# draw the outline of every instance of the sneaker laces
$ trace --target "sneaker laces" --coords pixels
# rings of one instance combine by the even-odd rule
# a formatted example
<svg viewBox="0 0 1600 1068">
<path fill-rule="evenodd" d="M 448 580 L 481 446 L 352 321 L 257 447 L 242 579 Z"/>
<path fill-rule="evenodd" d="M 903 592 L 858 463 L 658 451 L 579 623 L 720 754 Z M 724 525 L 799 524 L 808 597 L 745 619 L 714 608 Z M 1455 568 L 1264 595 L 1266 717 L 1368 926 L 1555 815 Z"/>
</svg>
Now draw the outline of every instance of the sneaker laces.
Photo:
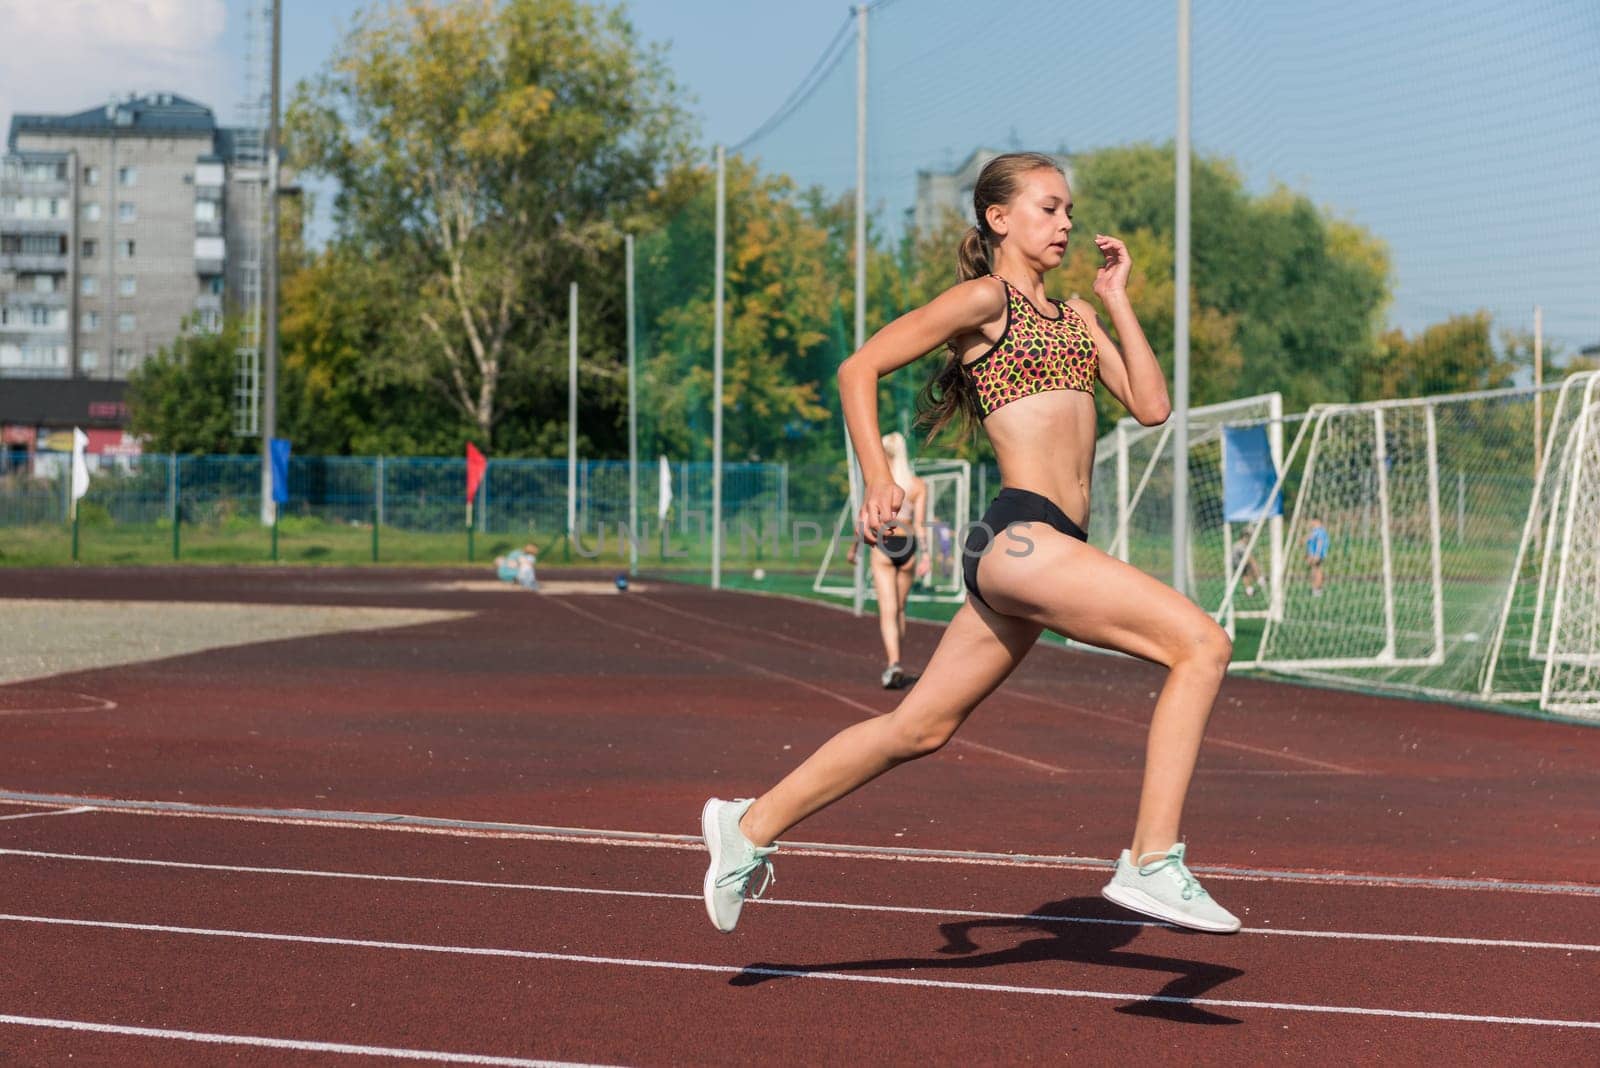
<svg viewBox="0 0 1600 1068">
<path fill-rule="evenodd" d="M 742 895 L 757 868 L 765 868 L 762 885 L 750 897 L 757 899 L 762 897 L 769 885 L 775 882 L 775 871 L 769 858 L 772 853 L 776 852 L 777 846 L 756 847 L 747 862 L 732 869 L 717 879 L 715 885 L 721 889 L 737 884 Z"/>
<path fill-rule="evenodd" d="M 1140 876 L 1149 876 L 1165 869 L 1170 871 L 1179 881 L 1183 899 L 1187 901 L 1209 894 L 1183 862 L 1183 849 L 1179 846 L 1168 852 L 1160 862 L 1147 866 L 1141 865 L 1138 869 Z"/>
</svg>

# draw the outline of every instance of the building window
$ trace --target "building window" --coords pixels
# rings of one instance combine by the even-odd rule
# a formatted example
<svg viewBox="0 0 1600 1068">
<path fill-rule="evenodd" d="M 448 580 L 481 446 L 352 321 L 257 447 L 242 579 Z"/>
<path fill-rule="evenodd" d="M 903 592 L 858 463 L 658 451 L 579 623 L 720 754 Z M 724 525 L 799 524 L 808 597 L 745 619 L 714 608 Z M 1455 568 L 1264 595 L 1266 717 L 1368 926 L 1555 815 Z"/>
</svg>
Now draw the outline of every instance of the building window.
<svg viewBox="0 0 1600 1068">
<path fill-rule="evenodd" d="M 129 370 L 135 362 L 136 355 L 134 349 L 124 348 L 117 348 L 114 355 L 115 370 L 121 372 Z"/>
<path fill-rule="evenodd" d="M 30 325 L 37 327 L 49 327 L 53 325 L 55 309 L 41 305 L 30 305 Z"/>
<path fill-rule="evenodd" d="M 136 221 L 136 207 L 134 203 L 124 201 L 118 203 L 118 218 L 119 222 L 130 223 Z"/>
<path fill-rule="evenodd" d="M 25 280 L 35 293 L 53 293 L 57 291 L 57 283 L 55 275 L 41 273 L 28 276 L 22 276 L 21 280 Z"/>
<path fill-rule="evenodd" d="M 209 200 L 197 200 L 195 204 L 195 218 L 197 222 L 212 223 L 218 220 L 217 202 Z"/>
<path fill-rule="evenodd" d="M 98 351 L 91 349 L 82 349 L 80 353 L 79 361 L 81 369 L 85 371 L 92 371 L 98 369 L 100 360 Z"/>
<path fill-rule="evenodd" d="M 101 205 L 97 202 L 90 201 L 83 204 L 81 213 L 83 221 L 87 223 L 91 223 L 99 221 L 101 217 Z"/>
<path fill-rule="evenodd" d="M 202 280 L 202 292 L 212 295 L 221 296 L 224 294 L 224 278 L 220 275 L 213 275 Z"/>
<path fill-rule="evenodd" d="M 100 167 L 93 165 L 86 165 L 83 169 L 83 183 L 87 186 L 98 186 L 100 177 Z"/>
<path fill-rule="evenodd" d="M 118 169 L 118 185 L 127 188 L 135 187 L 137 184 L 137 168 L 132 166 L 125 166 Z"/>
<path fill-rule="evenodd" d="M 16 247 L 8 250 L 15 252 L 20 251 L 23 255 L 44 256 L 66 255 L 66 239 L 64 235 L 46 234 L 27 234 L 25 235 L 7 235 L 15 239 Z"/>
<path fill-rule="evenodd" d="M 136 251 L 136 245 L 135 241 L 131 239 L 118 241 L 118 258 L 126 260 L 134 259 Z"/>
<path fill-rule="evenodd" d="M 124 276 L 119 279 L 118 293 L 121 297 L 132 297 L 136 295 L 137 291 L 137 278 L 130 276 Z"/>
<path fill-rule="evenodd" d="M 220 331 L 222 323 L 221 313 L 215 309 L 203 309 L 197 312 L 196 325 L 199 332 L 215 334 Z"/>
<path fill-rule="evenodd" d="M 86 333 L 97 332 L 100 328 L 100 313 L 93 311 L 86 311 L 80 317 L 80 332 Z"/>
<path fill-rule="evenodd" d="M 11 308 L 0 305 L 0 327 L 4 327 L 12 325 L 13 316 Z"/>
<path fill-rule="evenodd" d="M 64 180 L 66 175 L 64 162 L 31 162 L 23 164 L 21 178 L 26 181 L 57 181 Z"/>
<path fill-rule="evenodd" d="M 123 313 L 118 315 L 117 326 L 117 332 L 123 334 L 128 334 L 136 332 L 136 316 L 131 313 Z"/>
<path fill-rule="evenodd" d="M 84 239 L 81 244 L 81 254 L 83 259 L 91 259 L 97 257 L 97 240 L 91 239 Z"/>
<path fill-rule="evenodd" d="M 98 285 L 98 276 L 86 275 L 81 278 L 81 295 L 85 297 L 92 297 L 97 296 L 99 292 Z"/>
</svg>

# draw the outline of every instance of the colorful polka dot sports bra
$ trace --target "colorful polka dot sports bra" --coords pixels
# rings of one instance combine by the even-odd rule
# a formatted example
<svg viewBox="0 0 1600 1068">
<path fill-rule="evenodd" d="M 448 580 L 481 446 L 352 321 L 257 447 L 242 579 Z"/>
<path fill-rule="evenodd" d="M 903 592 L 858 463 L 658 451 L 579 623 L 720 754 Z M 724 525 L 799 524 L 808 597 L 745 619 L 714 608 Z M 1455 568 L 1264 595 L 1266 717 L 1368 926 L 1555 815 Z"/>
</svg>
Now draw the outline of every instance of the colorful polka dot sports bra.
<svg viewBox="0 0 1600 1068">
<path fill-rule="evenodd" d="M 1046 391 L 1067 389 L 1093 393 L 1099 355 L 1086 322 L 1061 301 L 1051 300 L 1058 310 L 1058 317 L 1048 318 L 1040 313 L 1031 300 L 998 275 L 990 275 L 1002 281 L 1007 294 L 1007 320 L 1000 339 L 982 355 L 964 366 L 976 389 L 981 415 L 985 418 L 1012 401 Z"/>
</svg>

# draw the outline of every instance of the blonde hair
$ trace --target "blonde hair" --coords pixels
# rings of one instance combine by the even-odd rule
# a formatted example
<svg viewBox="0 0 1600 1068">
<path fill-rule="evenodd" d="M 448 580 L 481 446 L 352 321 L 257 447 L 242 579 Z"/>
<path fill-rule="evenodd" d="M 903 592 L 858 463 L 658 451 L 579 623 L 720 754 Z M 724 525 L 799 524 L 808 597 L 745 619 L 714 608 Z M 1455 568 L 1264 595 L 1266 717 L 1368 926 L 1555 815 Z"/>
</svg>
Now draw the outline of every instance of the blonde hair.
<svg viewBox="0 0 1600 1068">
<path fill-rule="evenodd" d="M 1056 160 L 1042 153 L 1023 152 L 1002 154 L 989 161 L 982 169 L 973 190 L 974 224 L 964 234 L 958 250 L 958 279 L 963 282 L 992 274 L 994 237 L 987 224 L 987 209 L 992 206 L 1008 204 L 1020 193 L 1022 176 L 1040 169 L 1052 169 L 1065 175 Z M 948 360 L 922 390 L 919 400 L 919 424 L 929 426 L 927 440 L 931 439 L 953 419 L 959 419 L 962 438 L 968 436 L 982 418 L 975 390 L 960 364 L 959 354 L 952 344 Z"/>
<path fill-rule="evenodd" d="M 903 435 L 896 430 L 882 437 L 882 442 L 894 482 L 908 493 L 915 475 L 909 463 L 907 443 Z"/>
</svg>

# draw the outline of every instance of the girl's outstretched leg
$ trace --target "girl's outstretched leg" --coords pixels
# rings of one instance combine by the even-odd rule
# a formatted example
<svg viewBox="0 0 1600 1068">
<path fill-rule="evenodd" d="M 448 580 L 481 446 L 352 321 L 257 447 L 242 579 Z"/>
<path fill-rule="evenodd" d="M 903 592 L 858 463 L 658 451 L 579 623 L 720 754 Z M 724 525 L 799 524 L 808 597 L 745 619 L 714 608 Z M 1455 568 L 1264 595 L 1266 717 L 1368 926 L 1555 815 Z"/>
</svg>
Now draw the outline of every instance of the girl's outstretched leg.
<svg viewBox="0 0 1600 1068">
<path fill-rule="evenodd" d="M 1134 837 L 1113 882 L 1133 877 L 1164 899 L 1170 889 L 1182 905 L 1163 911 L 1114 896 L 1115 901 L 1184 925 L 1212 931 L 1237 930 L 1238 921 L 1210 900 L 1185 866 L 1179 837 L 1182 810 L 1211 710 L 1231 655 L 1231 642 L 1223 629 L 1192 601 L 1148 575 L 1077 540 L 1036 524 L 1027 534 L 1035 548 L 1023 557 L 992 551 L 979 566 L 984 595 L 1002 611 L 1013 612 L 1080 641 L 1115 649 L 1167 667 L 1169 674 L 1156 703 L 1147 740 L 1145 769 Z M 1145 874 L 1128 877 L 1123 868 Z"/>
<path fill-rule="evenodd" d="M 960 609 L 945 632 L 921 680 L 893 712 L 851 725 L 838 733 L 772 789 L 754 801 L 708 801 L 702 814 L 702 829 L 712 860 L 704 884 L 707 911 L 718 930 L 731 931 L 739 916 L 747 885 L 758 869 L 770 870 L 771 843 L 789 828 L 896 765 L 936 751 L 946 743 L 969 714 L 1019 664 L 1040 633 L 1040 625 L 996 615 L 969 602 Z"/>
</svg>

